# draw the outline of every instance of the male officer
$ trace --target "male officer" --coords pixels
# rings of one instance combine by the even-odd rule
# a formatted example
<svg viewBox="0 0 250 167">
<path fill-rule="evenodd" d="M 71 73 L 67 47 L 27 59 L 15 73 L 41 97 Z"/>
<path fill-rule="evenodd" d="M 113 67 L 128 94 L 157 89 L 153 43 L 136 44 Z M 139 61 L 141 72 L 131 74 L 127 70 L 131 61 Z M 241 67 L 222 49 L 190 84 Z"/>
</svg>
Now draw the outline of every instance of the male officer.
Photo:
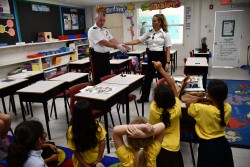
<svg viewBox="0 0 250 167">
<path fill-rule="evenodd" d="M 98 13 L 95 19 L 95 25 L 89 29 L 88 34 L 89 41 L 90 47 L 90 56 L 92 72 L 93 83 L 96 85 L 96 84 L 100 83 L 100 78 L 111 73 L 111 68 L 109 60 L 109 52 L 111 48 L 114 48 L 119 50 L 122 52 L 126 52 L 126 49 L 128 49 L 128 47 L 123 46 L 117 39 L 113 38 L 113 37 L 108 30 L 104 27 L 105 21 L 106 18 L 105 13 Z"/>
</svg>

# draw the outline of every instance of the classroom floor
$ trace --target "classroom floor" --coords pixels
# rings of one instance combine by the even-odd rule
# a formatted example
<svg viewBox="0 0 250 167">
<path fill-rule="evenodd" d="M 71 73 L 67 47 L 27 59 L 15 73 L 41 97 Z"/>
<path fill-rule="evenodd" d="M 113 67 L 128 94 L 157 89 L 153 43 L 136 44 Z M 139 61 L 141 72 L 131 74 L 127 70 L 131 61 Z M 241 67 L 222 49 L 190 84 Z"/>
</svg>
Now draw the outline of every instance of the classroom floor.
<svg viewBox="0 0 250 167">
<path fill-rule="evenodd" d="M 50 122 L 50 127 L 52 140 L 59 146 L 66 146 L 66 138 L 67 126 L 64 108 L 64 104 L 62 99 L 57 99 L 56 104 L 58 116 L 57 120 L 53 117 Z M 208 79 L 222 79 L 245 80 L 250 80 L 250 75 L 248 74 L 248 70 L 244 70 L 237 68 L 230 69 L 212 68 L 210 66 L 208 77 Z M 248 149 L 232 148 L 234 163 L 236 167 L 250 167 L 250 150 Z M 184 162 L 185 167 L 191 167 L 193 166 L 189 144 L 186 142 L 181 142 L 181 150 Z M 40 120 L 43 124 L 43 125 L 46 130 L 46 127 L 44 119 L 43 108 L 41 104 L 32 104 L 34 117 L 32 118 L 28 117 L 30 116 L 25 117 L 29 120 L 33 119 Z M 14 131 L 16 125 L 22 121 L 22 116 L 19 102 L 19 98 L 15 96 L 17 111 L 17 117 L 11 111 L 10 113 L 13 117 L 12 125 L 11 126 Z M 149 107 L 152 100 L 152 96 L 150 96 L 149 102 L 144 104 L 145 110 L 145 117 L 148 117 L 149 113 Z M 131 120 L 136 116 L 137 116 L 134 103 L 130 103 Z M 113 117 L 116 125 L 120 124 L 119 123 L 115 105 L 112 109 Z M 181 75 L 183 72 L 183 67 L 180 66 L 173 75 Z M 197 161 L 197 154 L 198 144 L 193 144 L 195 158 Z M 109 133 L 112 138 L 112 125 L 110 121 L 109 126 Z M 141 89 L 137 89 L 137 90 L 133 92 L 138 97 L 140 96 L 139 91 Z M 115 156 L 114 151 L 116 150 L 112 147 L 110 156 Z M 122 122 L 125 123 L 125 114 L 121 114 Z M 155 79 L 152 85 L 152 90 L 155 86 Z M 142 105 L 138 104 L 139 111 L 141 111 L 141 106 Z M 49 104 L 49 110 L 51 105 L 51 100 L 47 103 Z M 4 98 L 7 105 L 8 99 Z M 0 111 L 4 110 L 3 109 L 1 104 Z M 101 121 L 104 121 L 103 117 Z"/>
</svg>

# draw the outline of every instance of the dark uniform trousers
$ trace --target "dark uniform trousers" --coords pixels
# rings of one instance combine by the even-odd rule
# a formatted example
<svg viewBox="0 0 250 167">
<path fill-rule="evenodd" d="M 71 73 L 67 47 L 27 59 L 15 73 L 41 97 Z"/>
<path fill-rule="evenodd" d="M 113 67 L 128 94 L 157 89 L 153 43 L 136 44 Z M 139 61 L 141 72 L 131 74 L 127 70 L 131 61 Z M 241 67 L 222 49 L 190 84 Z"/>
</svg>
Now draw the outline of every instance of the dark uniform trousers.
<svg viewBox="0 0 250 167">
<path fill-rule="evenodd" d="M 100 78 L 104 76 L 112 74 L 111 73 L 111 67 L 110 63 L 109 58 L 110 53 L 108 52 L 104 53 L 94 52 L 96 51 L 91 51 L 90 61 L 91 63 L 92 74 L 93 84 L 95 85 L 101 83 Z"/>
<path fill-rule="evenodd" d="M 152 65 L 152 61 L 160 61 L 162 64 L 162 66 L 164 69 L 166 64 L 165 51 L 149 51 L 147 52 L 148 60 L 147 73 L 146 73 L 144 81 L 143 93 L 141 99 L 142 97 L 144 101 L 147 100 L 148 100 L 150 92 L 151 84 L 157 70 L 155 69 L 153 63 Z M 158 71 L 157 74 L 159 79 L 163 77 L 162 76 Z"/>
</svg>

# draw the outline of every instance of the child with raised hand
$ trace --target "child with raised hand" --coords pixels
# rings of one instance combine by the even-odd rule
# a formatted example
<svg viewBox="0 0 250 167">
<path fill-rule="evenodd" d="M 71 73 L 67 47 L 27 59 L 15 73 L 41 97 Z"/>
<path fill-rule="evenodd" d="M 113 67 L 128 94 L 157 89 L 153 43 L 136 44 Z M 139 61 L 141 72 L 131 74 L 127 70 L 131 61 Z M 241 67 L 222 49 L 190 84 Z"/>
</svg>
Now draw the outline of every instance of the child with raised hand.
<svg viewBox="0 0 250 167">
<path fill-rule="evenodd" d="M 200 140 L 198 151 L 198 167 L 233 167 L 234 165 L 231 149 L 225 137 L 226 132 L 225 129 L 226 125 L 228 124 L 232 109 L 229 103 L 225 101 L 227 97 L 228 92 L 228 88 L 225 82 L 221 80 L 211 80 L 208 85 L 207 90 L 207 98 L 199 98 L 195 103 L 187 104 L 188 110 L 188 114 L 193 117 L 196 121 L 195 129 L 198 136 L 199 136 Z"/>
<path fill-rule="evenodd" d="M 113 132 L 113 138 L 117 156 L 121 162 L 121 167 L 156 167 L 156 157 L 160 150 L 162 141 L 164 134 L 165 125 L 163 123 L 159 123 L 154 125 L 150 125 L 145 117 L 137 117 L 131 121 L 129 125 L 119 125 L 114 127 Z M 123 135 L 127 135 L 127 141 L 129 146 L 126 146 L 123 139 Z"/>
<path fill-rule="evenodd" d="M 98 167 L 104 166 L 99 162 L 102 160 L 105 146 L 105 140 L 106 132 L 102 125 L 92 117 L 92 110 L 89 102 L 83 99 L 79 99 L 74 106 L 72 116 L 71 125 L 68 130 L 67 135 L 68 147 L 74 151 L 72 159 L 74 167 L 90 167 L 94 166 Z"/>
<path fill-rule="evenodd" d="M 162 67 L 161 62 L 157 61 L 158 62 L 152 61 L 154 66 L 161 74 L 165 79 L 168 85 L 164 84 L 159 85 L 155 88 L 153 96 L 153 101 L 150 106 L 149 123 L 153 125 L 162 122 L 165 124 L 166 130 L 165 128 L 164 138 L 162 143 L 162 147 L 159 154 L 158 154 L 156 162 L 157 162 L 157 167 L 182 167 L 184 166 L 182 157 L 180 149 L 180 126 L 181 106 L 180 101 L 178 97 L 177 92 L 174 81 L 170 77 Z"/>
<path fill-rule="evenodd" d="M 18 125 L 17 126 L 14 133 L 15 137 L 14 142 L 10 144 L 8 152 L 7 162 L 9 167 L 47 167 L 46 163 L 45 162 L 46 160 L 44 160 L 41 155 L 42 153 L 42 148 L 44 144 L 47 135 L 44 131 L 43 126 L 39 121 L 37 121 L 31 120 L 33 121 L 27 121 L 23 122 Z M 57 161 L 58 157 L 55 153 L 49 158 L 47 160 L 48 161 Z"/>
<path fill-rule="evenodd" d="M 8 150 L 9 142 L 7 138 L 8 131 L 10 130 L 11 121 L 12 119 L 10 115 L 6 114 L 0 113 L 0 160 L 4 159 L 8 156 L 7 155 Z"/>
</svg>

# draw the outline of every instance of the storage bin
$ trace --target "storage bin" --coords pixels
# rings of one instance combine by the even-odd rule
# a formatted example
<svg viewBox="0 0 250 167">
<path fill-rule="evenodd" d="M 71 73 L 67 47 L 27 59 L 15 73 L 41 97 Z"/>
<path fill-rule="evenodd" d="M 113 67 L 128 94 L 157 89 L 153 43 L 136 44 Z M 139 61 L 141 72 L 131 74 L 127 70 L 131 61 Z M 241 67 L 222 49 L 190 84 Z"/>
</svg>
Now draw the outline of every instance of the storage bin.
<svg viewBox="0 0 250 167">
<path fill-rule="evenodd" d="M 32 63 L 32 71 L 39 71 L 40 69 L 39 64 L 37 63 Z"/>
<path fill-rule="evenodd" d="M 47 78 L 50 76 L 54 75 L 55 73 L 56 75 L 57 69 L 55 68 L 53 69 L 49 69 L 51 70 L 44 71 L 44 77 Z"/>
<path fill-rule="evenodd" d="M 61 40 L 68 40 L 69 38 L 69 36 L 67 35 L 63 35 L 65 36 L 58 36 L 58 39 Z"/>
<path fill-rule="evenodd" d="M 69 35 L 69 39 L 76 39 L 76 35 Z"/>
<path fill-rule="evenodd" d="M 86 38 L 87 37 L 87 33 L 83 33 L 85 34 L 82 34 L 82 38 Z"/>
<path fill-rule="evenodd" d="M 77 34 L 75 35 L 76 39 L 82 38 L 82 34 Z"/>
<path fill-rule="evenodd" d="M 35 54 L 27 55 L 27 58 L 34 58 L 43 57 L 43 54 L 39 53 L 37 54 Z"/>
</svg>

